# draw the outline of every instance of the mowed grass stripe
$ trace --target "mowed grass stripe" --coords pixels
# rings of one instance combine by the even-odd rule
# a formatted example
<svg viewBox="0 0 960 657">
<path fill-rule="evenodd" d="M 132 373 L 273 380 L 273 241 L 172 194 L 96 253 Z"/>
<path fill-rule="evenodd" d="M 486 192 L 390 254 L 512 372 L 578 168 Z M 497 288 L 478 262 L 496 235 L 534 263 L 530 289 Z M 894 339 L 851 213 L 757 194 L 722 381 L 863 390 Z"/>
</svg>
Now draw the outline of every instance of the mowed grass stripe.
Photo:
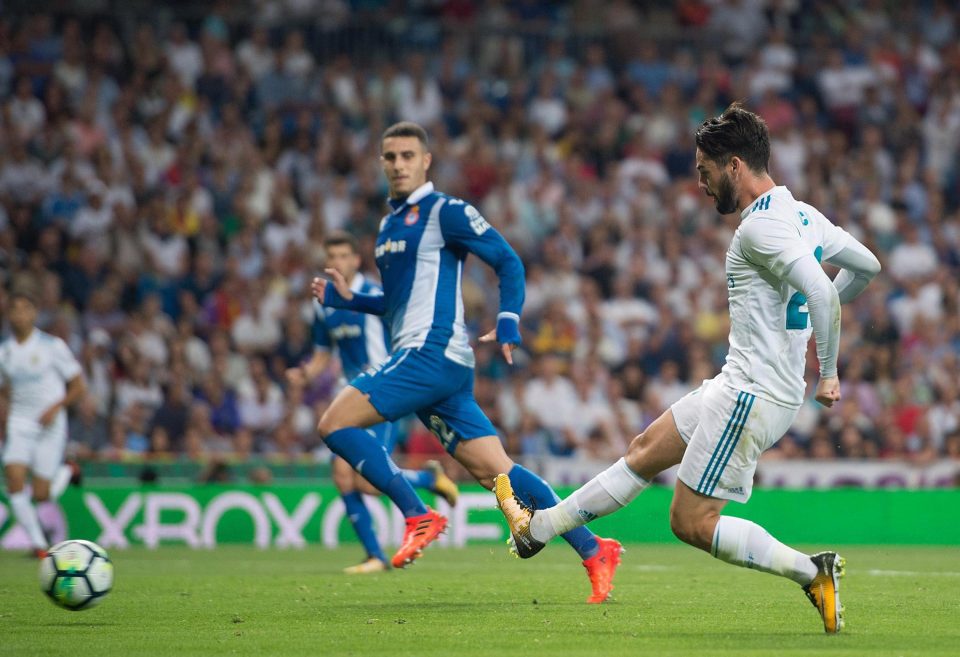
<svg viewBox="0 0 960 657">
<path fill-rule="evenodd" d="M 837 546 L 851 568 L 841 587 L 849 621 L 845 634 L 825 637 L 819 618 L 796 585 L 786 580 L 729 566 L 687 546 L 629 545 L 611 604 L 586 606 L 589 587 L 580 561 L 558 541 L 532 560 L 513 560 L 501 546 L 482 546 L 461 550 L 432 548 L 410 570 L 349 578 L 339 571 L 362 557 L 357 547 L 284 551 L 227 546 L 210 552 L 179 549 L 113 551 L 117 574 L 115 590 L 101 607 L 77 614 L 57 609 L 42 597 L 36 582 L 36 564 L 19 555 L 0 553 L 0 654 L 14 656 L 240 655 L 313 656 L 318 655 L 461 656 L 501 654 L 506 656 L 549 655 L 761 655 L 872 656 L 957 654 L 960 637 L 955 579 L 936 574 L 960 572 L 960 556 L 955 548 L 925 548 Z M 915 570 L 917 564 L 928 570 L 909 576 L 868 574 L 872 572 Z M 804 546 L 810 551 L 827 546 Z"/>
</svg>

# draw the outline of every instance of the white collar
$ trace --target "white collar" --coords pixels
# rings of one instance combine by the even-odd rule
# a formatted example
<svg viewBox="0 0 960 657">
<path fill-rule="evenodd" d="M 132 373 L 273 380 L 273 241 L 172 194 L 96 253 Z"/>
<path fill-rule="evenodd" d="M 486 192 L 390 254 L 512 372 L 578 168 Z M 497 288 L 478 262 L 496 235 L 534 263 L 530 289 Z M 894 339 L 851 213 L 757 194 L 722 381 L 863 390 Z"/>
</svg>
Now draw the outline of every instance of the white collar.
<svg viewBox="0 0 960 657">
<path fill-rule="evenodd" d="M 357 272 L 351 281 L 350 286 L 351 291 L 356 292 L 360 292 L 364 282 L 364 278 L 363 273 Z"/>
<path fill-rule="evenodd" d="M 397 214 L 403 207 L 416 204 L 428 195 L 434 192 L 434 186 L 432 181 L 428 181 L 411 193 L 401 205 L 395 209 L 392 214 Z"/>
</svg>

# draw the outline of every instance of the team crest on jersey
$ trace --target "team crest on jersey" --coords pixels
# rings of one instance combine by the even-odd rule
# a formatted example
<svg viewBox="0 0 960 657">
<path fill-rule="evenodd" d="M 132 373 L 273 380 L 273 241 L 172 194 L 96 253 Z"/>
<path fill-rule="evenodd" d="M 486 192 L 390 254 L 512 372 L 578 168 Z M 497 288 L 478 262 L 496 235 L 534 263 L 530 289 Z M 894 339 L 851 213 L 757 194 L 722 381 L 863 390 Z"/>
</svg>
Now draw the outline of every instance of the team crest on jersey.
<svg viewBox="0 0 960 657">
<path fill-rule="evenodd" d="M 419 205 L 413 205 L 409 210 L 405 216 L 404 220 L 405 226 L 411 226 L 417 223 L 419 219 Z"/>
</svg>

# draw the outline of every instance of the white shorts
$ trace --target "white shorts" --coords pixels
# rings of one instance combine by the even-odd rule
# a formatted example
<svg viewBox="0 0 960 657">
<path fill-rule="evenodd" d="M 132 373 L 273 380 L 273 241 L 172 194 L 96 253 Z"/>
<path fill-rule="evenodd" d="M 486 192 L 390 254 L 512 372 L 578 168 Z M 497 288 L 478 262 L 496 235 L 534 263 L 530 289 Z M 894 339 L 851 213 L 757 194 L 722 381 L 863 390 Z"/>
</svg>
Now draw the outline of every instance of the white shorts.
<svg viewBox="0 0 960 657">
<path fill-rule="evenodd" d="M 691 489 L 705 496 L 744 502 L 750 497 L 757 462 L 762 452 L 775 444 L 788 430 L 798 410 L 782 406 L 728 386 L 721 374 L 713 379 L 705 380 L 699 388 L 689 393 L 672 405 L 671 410 L 680 435 L 687 445 L 678 473 L 678 478 Z"/>
<path fill-rule="evenodd" d="M 67 435 L 65 418 L 60 416 L 48 427 L 43 427 L 34 420 L 12 417 L 8 418 L 5 443 L 3 453 L 3 464 L 22 464 L 29 467 L 34 476 L 51 481 L 63 461 Z"/>
</svg>

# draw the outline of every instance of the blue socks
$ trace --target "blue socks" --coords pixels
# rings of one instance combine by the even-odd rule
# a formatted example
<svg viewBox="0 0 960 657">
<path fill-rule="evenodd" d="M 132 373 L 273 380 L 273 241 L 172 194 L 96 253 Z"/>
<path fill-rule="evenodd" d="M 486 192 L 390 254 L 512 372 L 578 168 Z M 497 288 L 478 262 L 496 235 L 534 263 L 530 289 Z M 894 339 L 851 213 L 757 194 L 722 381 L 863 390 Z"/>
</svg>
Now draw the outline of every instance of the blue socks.
<svg viewBox="0 0 960 657">
<path fill-rule="evenodd" d="M 348 427 L 332 432 L 326 437 L 325 441 L 330 450 L 345 460 L 374 486 L 387 495 L 406 518 L 426 514 L 427 509 L 401 471 L 390 458 L 382 444 L 363 429 L 356 427 Z"/>
<path fill-rule="evenodd" d="M 407 481 L 415 488 L 419 488 L 428 490 L 432 490 L 435 485 L 435 475 L 430 470 L 408 470 L 406 469 L 402 471 Z"/>
<path fill-rule="evenodd" d="M 369 558 L 376 558 L 387 563 L 387 559 L 381 548 L 374 530 L 371 514 L 365 504 L 361 493 L 355 491 L 348 493 L 343 493 L 342 497 L 347 515 Z"/>
<path fill-rule="evenodd" d="M 523 503 L 533 509 L 551 508 L 561 501 L 546 481 L 517 463 L 508 474 L 514 492 Z M 581 526 L 561 535 L 576 551 L 580 555 L 581 559 L 585 560 L 595 555 L 599 549 L 599 545 L 594 534 L 587 527 Z"/>
</svg>

